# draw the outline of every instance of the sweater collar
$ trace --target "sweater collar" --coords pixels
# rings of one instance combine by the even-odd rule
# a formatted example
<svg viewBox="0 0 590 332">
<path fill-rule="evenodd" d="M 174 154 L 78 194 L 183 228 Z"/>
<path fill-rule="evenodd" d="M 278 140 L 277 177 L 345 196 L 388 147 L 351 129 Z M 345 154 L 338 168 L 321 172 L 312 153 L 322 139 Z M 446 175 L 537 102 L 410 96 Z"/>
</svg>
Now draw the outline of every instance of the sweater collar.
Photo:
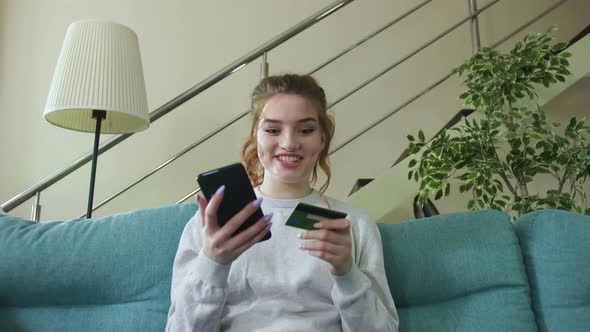
<svg viewBox="0 0 590 332">
<path fill-rule="evenodd" d="M 271 204 L 276 207 L 283 208 L 295 208 L 299 202 L 303 202 L 308 204 L 312 204 L 320 200 L 320 196 L 319 191 L 313 189 L 311 193 L 305 196 L 300 198 L 286 199 L 282 199 L 274 198 L 264 195 L 260 191 L 258 187 L 255 190 L 255 192 L 257 197 L 262 197 L 263 201 Z"/>
</svg>

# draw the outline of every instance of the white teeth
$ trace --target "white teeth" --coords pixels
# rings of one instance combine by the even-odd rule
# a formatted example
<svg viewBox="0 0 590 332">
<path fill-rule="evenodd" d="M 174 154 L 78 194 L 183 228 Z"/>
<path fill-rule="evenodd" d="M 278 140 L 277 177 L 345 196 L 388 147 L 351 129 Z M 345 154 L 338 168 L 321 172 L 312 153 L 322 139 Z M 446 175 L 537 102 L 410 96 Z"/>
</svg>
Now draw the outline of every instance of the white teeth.
<svg viewBox="0 0 590 332">
<path fill-rule="evenodd" d="M 289 156 L 280 156 L 278 157 L 281 161 L 291 163 L 301 160 L 300 159 L 299 157 Z"/>
</svg>

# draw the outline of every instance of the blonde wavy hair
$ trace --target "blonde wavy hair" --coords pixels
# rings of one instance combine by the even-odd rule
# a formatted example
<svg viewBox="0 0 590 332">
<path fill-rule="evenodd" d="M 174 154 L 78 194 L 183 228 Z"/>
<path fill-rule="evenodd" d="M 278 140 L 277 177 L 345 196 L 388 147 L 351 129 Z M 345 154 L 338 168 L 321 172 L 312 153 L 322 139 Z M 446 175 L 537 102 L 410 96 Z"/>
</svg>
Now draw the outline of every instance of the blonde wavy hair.
<svg viewBox="0 0 590 332">
<path fill-rule="evenodd" d="M 312 187 L 317 182 L 318 176 L 318 165 L 326 175 L 326 182 L 320 187 L 320 192 L 323 196 L 328 187 L 331 179 L 331 173 L 328 155 L 331 141 L 334 135 L 335 126 L 334 119 L 328 114 L 326 98 L 324 90 L 312 76 L 308 75 L 284 74 L 285 75 L 270 76 L 262 80 L 253 91 L 251 96 L 252 106 L 252 124 L 250 134 L 242 146 L 241 154 L 242 162 L 246 169 L 252 183 L 254 187 L 262 185 L 264 174 L 264 170 L 258 158 L 257 133 L 258 127 L 260 123 L 262 110 L 268 99 L 277 94 L 291 94 L 301 96 L 308 100 L 314 105 L 318 112 L 319 125 L 324 146 L 318 157 L 318 161 L 313 169 L 311 180 Z"/>
</svg>

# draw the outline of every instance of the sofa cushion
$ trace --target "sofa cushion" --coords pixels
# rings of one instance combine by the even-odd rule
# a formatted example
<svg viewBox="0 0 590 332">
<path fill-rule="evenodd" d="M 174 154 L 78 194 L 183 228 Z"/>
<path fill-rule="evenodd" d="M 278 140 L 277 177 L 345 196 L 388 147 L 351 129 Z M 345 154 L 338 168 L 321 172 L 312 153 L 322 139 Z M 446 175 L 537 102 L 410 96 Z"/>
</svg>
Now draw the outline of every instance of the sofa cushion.
<svg viewBox="0 0 590 332">
<path fill-rule="evenodd" d="M 183 204 L 141 210 L 94 219 L 79 219 L 63 222 L 45 222 L 37 223 L 10 216 L 0 216 L 0 331 L 164 331 L 170 301 L 169 296 L 172 266 L 179 239 L 185 224 L 196 211 L 196 204 Z"/>
<path fill-rule="evenodd" d="M 509 217 L 501 212 L 492 210 L 449 214 L 395 224 L 379 224 L 382 237 L 387 277 L 399 314 L 401 331 L 537 331 L 521 251 Z"/>
<path fill-rule="evenodd" d="M 589 331 L 590 324 L 590 217 L 570 212 L 554 210 L 544 210 L 530 213 L 523 216 L 514 223 L 521 243 L 532 293 L 534 309 L 537 314 L 537 323 L 541 331 Z"/>
</svg>

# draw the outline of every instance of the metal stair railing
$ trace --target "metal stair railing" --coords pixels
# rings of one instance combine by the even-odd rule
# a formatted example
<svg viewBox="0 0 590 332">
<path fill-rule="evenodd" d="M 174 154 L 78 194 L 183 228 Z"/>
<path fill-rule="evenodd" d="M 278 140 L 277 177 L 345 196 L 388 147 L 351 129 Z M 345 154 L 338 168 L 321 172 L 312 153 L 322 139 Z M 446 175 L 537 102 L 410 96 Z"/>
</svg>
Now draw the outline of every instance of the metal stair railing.
<svg viewBox="0 0 590 332">
<path fill-rule="evenodd" d="M 250 108 L 209 133 L 187 147 L 163 163 L 137 179 L 119 191 L 94 206 L 93 211 L 107 204 L 114 199 L 124 193 L 150 176 L 161 170 L 166 166 L 211 138 L 246 116 L 250 113 Z M 405 18 L 433 0 L 426 0 L 413 7 L 372 33 L 366 36 L 356 43 L 347 48 L 323 63 L 307 74 L 312 75 L 320 70 L 348 53 L 354 49 L 360 46 L 378 34 Z M 181 199 L 177 203 L 185 201 L 189 197 L 198 192 L 200 188 Z"/>
<path fill-rule="evenodd" d="M 157 109 L 150 113 L 150 122 L 154 122 L 171 111 L 215 84 L 229 76 L 256 59 L 303 31 L 324 19 L 353 1 L 354 0 L 338 0 L 320 10 L 284 32 L 228 65 Z M 38 220 L 40 208 L 39 204 L 40 196 L 40 192 L 59 181 L 87 163 L 92 159 L 92 153 L 88 153 L 71 164 L 43 179 L 28 189 L 9 200 L 1 205 L 1 209 L 6 212 L 10 211 L 32 197 L 36 196 L 31 219 Z M 134 134 L 126 134 L 118 135 L 107 141 L 101 145 L 98 151 L 98 155 L 109 150 Z"/>
<path fill-rule="evenodd" d="M 387 29 L 391 27 L 397 23 L 410 15 L 432 1 L 433 0 L 426 0 L 409 9 L 409 10 L 394 19 L 363 38 L 357 42 L 351 45 L 347 48 L 314 69 L 308 74 L 312 75 L 348 53 L 355 49 Z"/>
<path fill-rule="evenodd" d="M 435 88 L 451 77 L 454 74 L 451 72 L 427 87 L 407 100 L 390 112 L 365 128 L 344 142 L 340 144 L 330 151 L 328 155 L 332 155 L 353 141 L 374 128 L 387 119 L 416 100 Z M 560 0 L 560 1 L 551 6 L 535 17 L 517 28 L 512 32 L 489 47 L 493 49 L 537 21 L 549 13 L 567 2 L 569 0 Z M 455 29 L 466 22 L 479 14 L 500 0 L 496 0 L 476 11 L 449 29 L 448 33 Z M 177 202 L 177 204 L 185 201 L 200 191 L 200 188 L 198 188 L 185 196 Z M 410 53 L 412 55 L 427 47 L 429 45 L 425 45 Z M 379 77 L 376 77 L 373 79 L 367 80 L 364 84 L 365 86 Z M 434 38 L 434 42 L 442 37 L 442 34 Z M 389 70 L 400 64 L 398 63 L 391 66 Z M 353 89 L 351 94 L 361 89 L 357 88 L 358 89 Z M 382 76 L 385 72 L 381 72 L 378 76 Z M 338 103 L 345 98 L 339 98 Z M 408 59 L 410 57 L 405 57 L 404 61 Z M 330 107 L 335 106 L 334 102 Z"/>
<path fill-rule="evenodd" d="M 491 48 L 494 48 L 501 44 L 505 41 L 532 24 L 542 17 L 566 2 L 568 0 L 564 0 L 555 4 L 528 22 L 520 26 L 511 33 L 492 45 Z M 449 120 L 437 133 L 433 135 L 433 138 L 439 135 L 444 131 L 456 125 L 458 122 L 472 114 L 476 110 L 472 109 L 462 109 Z M 359 190 L 365 185 L 375 179 L 371 178 L 361 178 L 363 179 L 358 179 L 348 196 Z M 580 39 L 587 35 L 590 31 L 590 26 L 588 26 L 571 40 L 566 47 L 561 51 L 564 51 Z M 391 166 L 394 167 L 409 156 L 409 150 L 405 149 Z M 478 49 L 480 46 L 479 42 L 474 42 Z M 443 80 L 448 78 L 453 75 L 443 76 Z M 377 125 L 386 119 L 384 118 L 378 121 Z M 368 131 L 373 128 L 364 128 Z M 437 81 L 437 85 L 443 82 Z M 424 90 L 432 90 L 428 88 Z M 417 95 L 413 97 L 421 97 Z M 393 114 L 388 114 L 387 117 Z"/>
<path fill-rule="evenodd" d="M 356 139 L 372 129 L 396 113 L 444 82 L 452 76 L 453 72 L 451 72 L 433 83 L 415 95 L 410 98 L 387 114 L 363 129 L 344 142 L 340 144 L 330 152 L 330 155 L 338 151 Z M 569 0 L 560 0 L 560 1 L 551 6 L 535 17 L 522 25 L 500 40 L 491 45 L 490 48 L 495 48 L 541 18 L 565 3 Z M 461 21 L 464 23 L 468 20 L 468 18 Z M 497 3 L 497 0 L 495 1 L 489 4 Z"/>
<path fill-rule="evenodd" d="M 366 86 L 395 68 L 426 48 L 450 33 L 468 21 L 477 17 L 478 15 L 497 3 L 502 0 L 494 0 L 482 7 L 449 28 L 414 50 L 402 58 L 386 68 L 376 75 L 362 83 L 362 84 L 346 93 L 334 102 L 330 107 L 334 106 Z M 345 144 L 341 145 L 332 152 L 338 151 L 342 147 L 358 137 L 355 135 L 349 140 Z"/>
<path fill-rule="evenodd" d="M 414 50 L 379 73 L 343 95 L 335 101 L 328 105 L 328 108 L 331 108 L 360 90 L 388 72 L 392 70 L 412 57 L 429 46 L 459 27 L 466 22 L 475 18 L 480 14 L 502 0 L 494 0 L 484 6 L 480 9 L 475 10 L 471 14 L 430 40 Z M 445 79 L 440 81 L 435 85 L 430 86 L 429 88 L 405 102 L 399 107 L 363 130 L 345 141 L 344 143 L 340 144 L 329 152 L 330 156 L 382 122 L 389 117 L 408 105 L 413 101 L 426 93 L 451 76 L 451 73 Z M 186 195 L 176 202 L 177 204 L 185 201 L 189 198 L 200 192 L 200 188 L 198 186 L 196 189 Z M 369 39 L 371 38 L 364 38 L 363 42 Z M 381 27 L 380 32 L 386 29 L 382 28 Z M 375 36 L 377 34 L 371 34 L 371 36 Z M 322 68 L 325 66 L 321 66 L 317 68 Z"/>
<path fill-rule="evenodd" d="M 480 9 L 476 9 L 475 0 L 469 0 L 471 14 L 418 48 L 370 79 L 348 92 L 331 104 L 329 108 L 334 106 L 396 67 L 424 49 L 434 43 L 466 22 L 470 20 L 476 24 L 471 29 L 477 31 L 477 16 L 501 0 L 494 0 Z M 197 141 L 144 176 L 135 181 L 119 192 L 108 198 L 93 209 L 97 209 L 161 169 L 170 163 L 234 123 L 248 114 L 248 110 Z M 329 153 L 331 155 L 344 147 L 411 103 L 436 87 L 452 76 L 450 73 L 406 101 L 389 113 L 340 144 Z M 310 72 L 315 73 L 334 61 L 362 44 L 431 1 L 427 0 L 419 4 L 381 28 L 345 50 Z M 247 64 L 238 65 L 228 71 L 224 70 L 236 65 L 236 61 L 175 99 L 185 96 L 191 91 L 196 91 L 198 87 L 216 75 L 225 73 L 225 76 L 201 89 L 192 96 L 157 117 L 160 117 L 225 77 L 238 70 Z M 569 0 L 561 0 L 499 41 L 491 47 L 495 47 L 522 30 L 564 3 Z M 266 60 L 266 51 L 254 57 L 251 56 L 256 50 L 241 58 L 251 57 L 247 63 L 264 54 L 264 64 Z M 201 188 L 197 188 L 176 203 L 181 203 L 198 192 Z M 479 48 L 479 35 L 473 40 L 475 48 Z M 38 191 L 34 191 L 29 198 L 37 194 L 35 205 L 38 206 Z M 350 2 L 351 1 L 341 1 L 340 7 Z M 173 102 L 170 102 L 158 109 L 154 113 Z M 257 49 L 258 50 L 271 42 L 267 43 Z M 308 19 L 299 24 L 301 24 L 309 20 Z"/>
</svg>

